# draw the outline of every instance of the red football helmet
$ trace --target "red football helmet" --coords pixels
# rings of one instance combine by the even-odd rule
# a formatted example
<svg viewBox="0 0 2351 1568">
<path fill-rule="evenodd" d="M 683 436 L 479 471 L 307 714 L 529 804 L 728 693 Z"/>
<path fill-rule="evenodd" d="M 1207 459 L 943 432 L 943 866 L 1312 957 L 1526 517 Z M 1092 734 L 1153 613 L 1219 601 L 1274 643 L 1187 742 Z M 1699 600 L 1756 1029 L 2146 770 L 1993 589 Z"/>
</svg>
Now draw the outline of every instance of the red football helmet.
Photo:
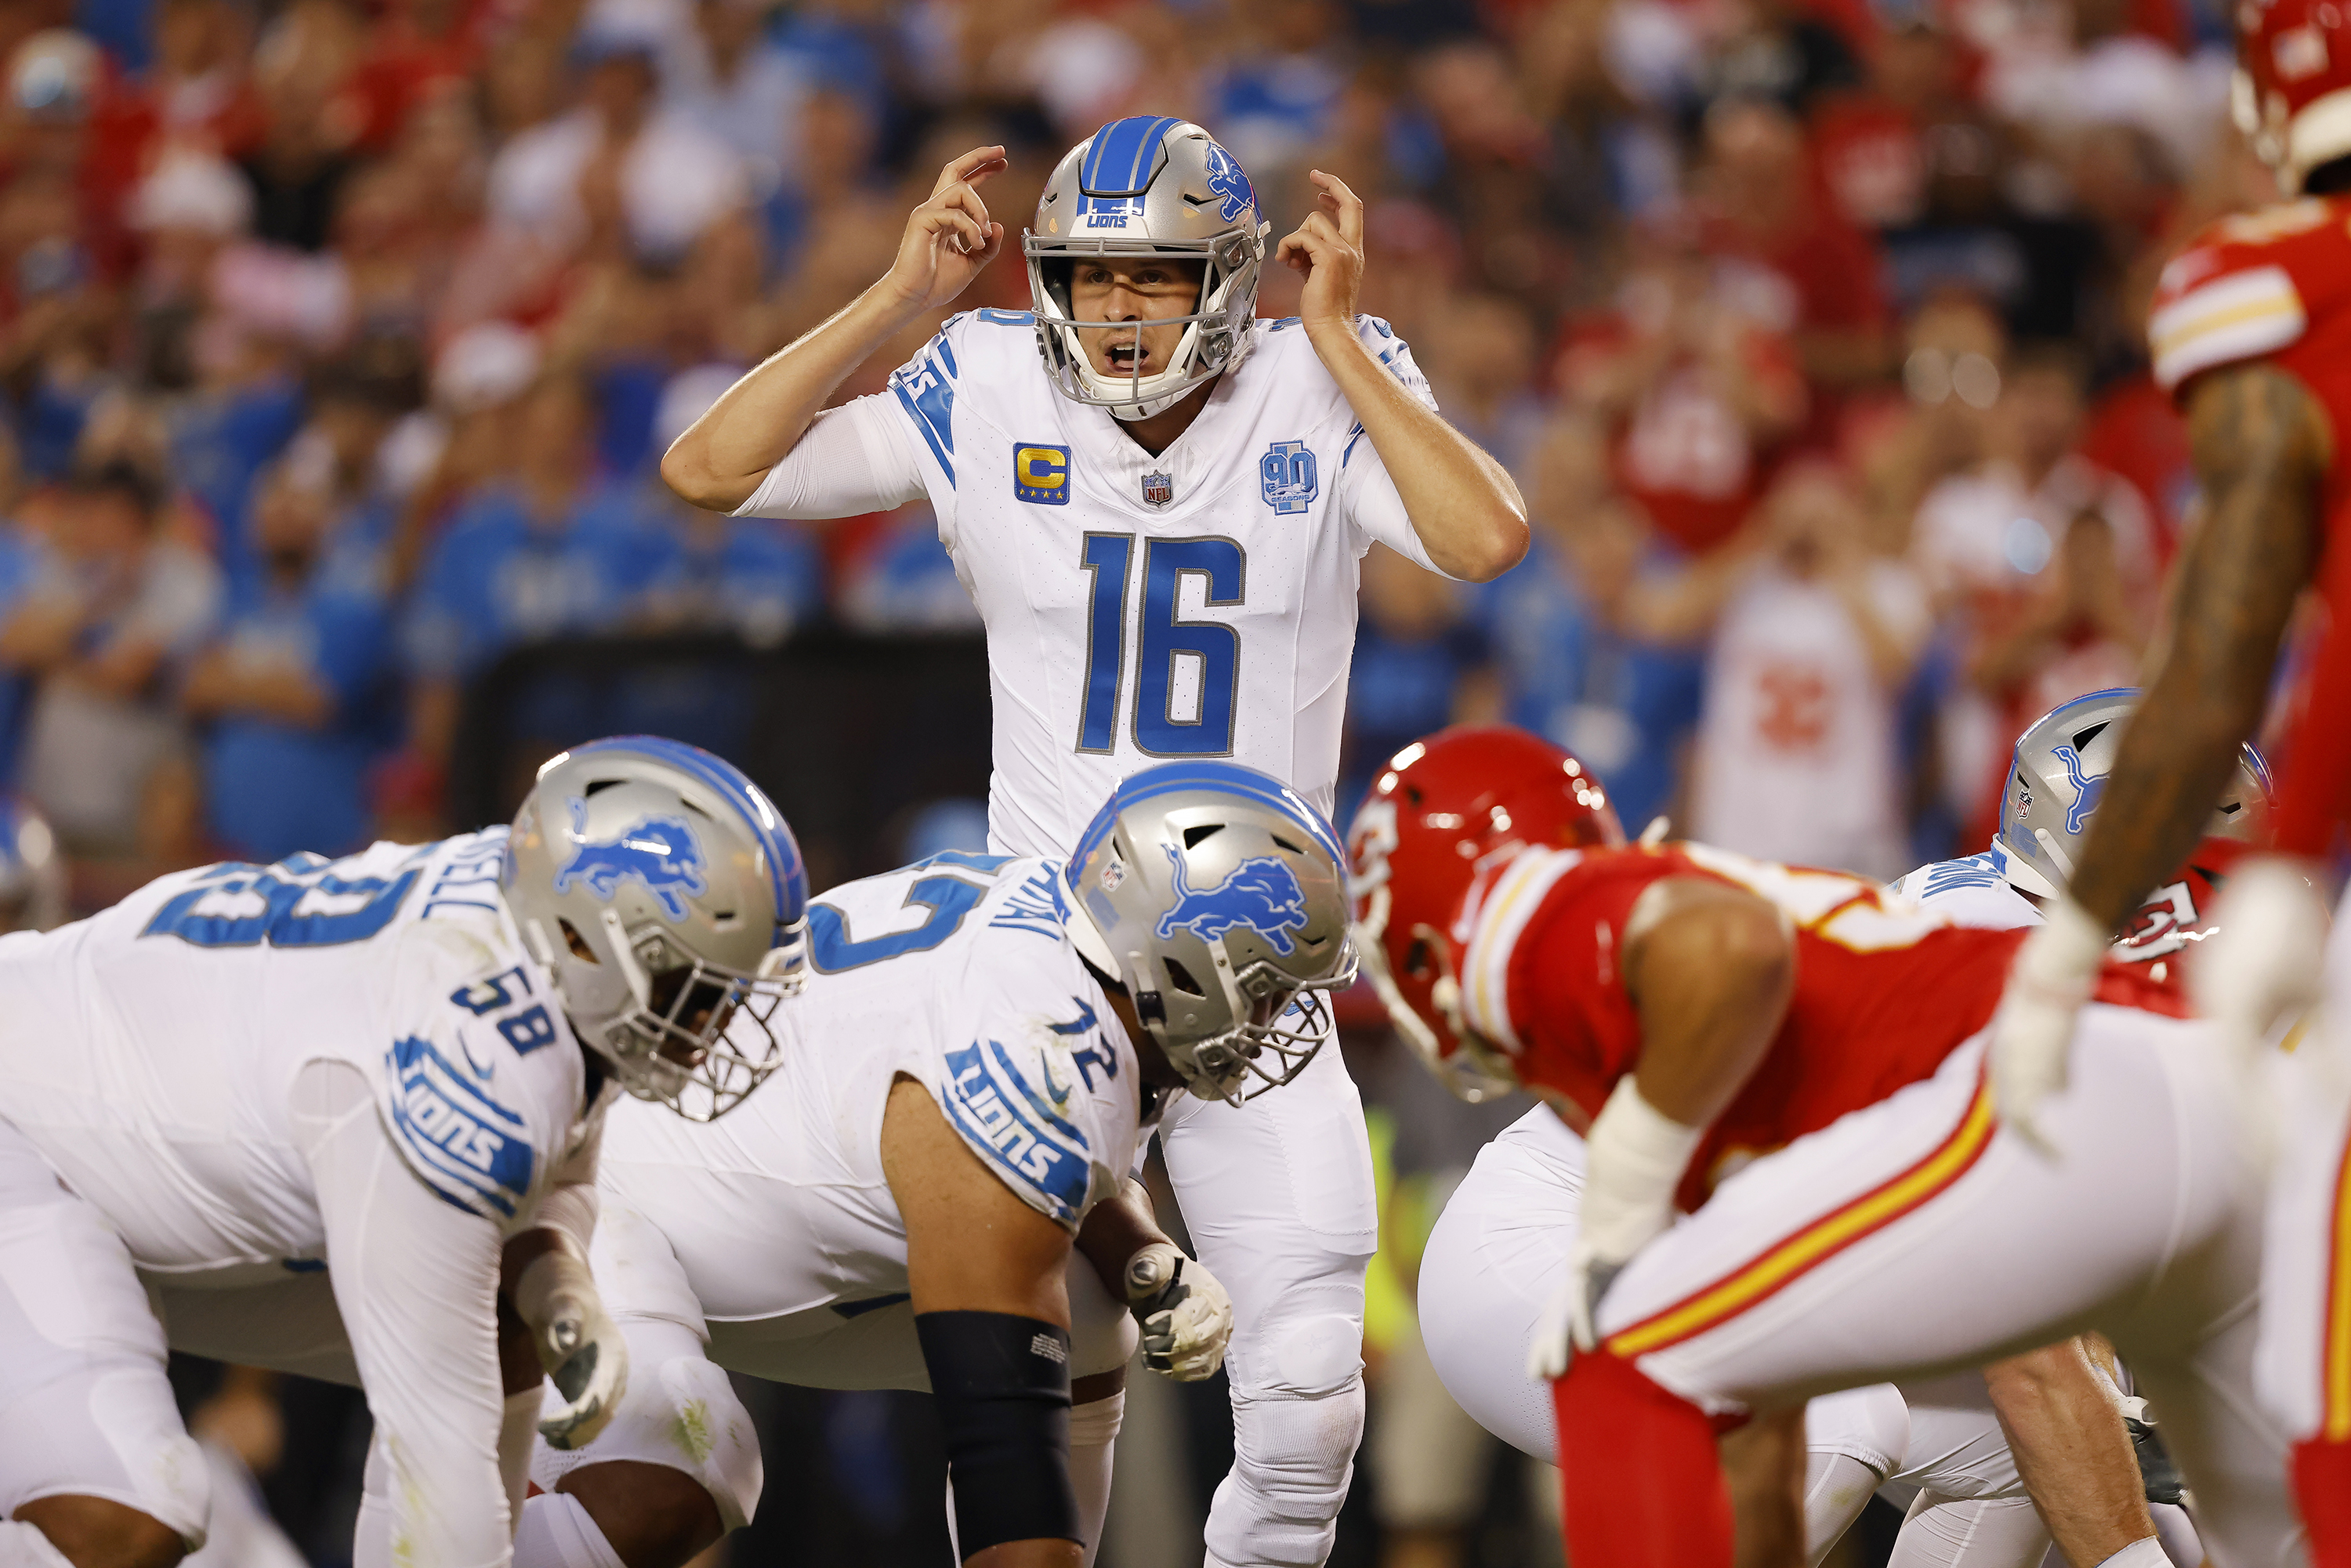
<svg viewBox="0 0 2351 1568">
<path fill-rule="evenodd" d="M 1526 846 L 1621 846 L 1625 836 L 1597 778 L 1567 751 L 1519 729 L 1496 727 L 1448 728 L 1406 747 L 1394 757 L 1354 818 L 1349 845 L 1356 949 L 1396 1029 L 1453 1092 L 1473 1102 L 1516 1086 L 1508 1059 L 1461 1027 L 1454 949 L 1464 901 L 1480 874 Z"/>
<path fill-rule="evenodd" d="M 2237 0 L 2234 10 L 2239 64 L 2233 85 L 2233 116 L 2264 159 L 2277 168 L 2291 188 L 2298 193 L 2303 178 L 2316 166 L 2351 154 L 2351 16 L 2334 0 Z"/>
</svg>

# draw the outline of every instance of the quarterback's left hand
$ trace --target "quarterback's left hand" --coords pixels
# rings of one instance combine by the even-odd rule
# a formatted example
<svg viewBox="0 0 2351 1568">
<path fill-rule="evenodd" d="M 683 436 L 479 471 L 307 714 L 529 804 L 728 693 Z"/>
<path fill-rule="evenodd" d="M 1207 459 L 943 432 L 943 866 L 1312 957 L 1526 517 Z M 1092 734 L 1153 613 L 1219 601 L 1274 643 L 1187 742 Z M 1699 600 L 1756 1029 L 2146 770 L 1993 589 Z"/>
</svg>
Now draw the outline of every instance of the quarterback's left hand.
<svg viewBox="0 0 2351 1568">
<path fill-rule="evenodd" d="M 1343 326 L 1352 334 L 1364 266 L 1363 247 L 1364 229 L 1364 204 L 1348 185 L 1332 174 L 1311 170 L 1309 176 L 1319 189 L 1317 209 L 1279 244 L 1274 257 L 1306 278 L 1300 306 L 1301 324 L 1311 336 L 1319 327 Z"/>
<path fill-rule="evenodd" d="M 2044 1156 L 2054 1158 L 2059 1151 L 2038 1120 L 2043 1102 L 2067 1086 L 2069 1050 L 2078 1010 L 2090 996 L 2108 950 L 2108 933 L 2068 897 L 2051 905 L 2046 920 L 2020 947 L 1991 1024 L 1990 1072 L 1995 1107 L 2001 1122 Z"/>
<path fill-rule="evenodd" d="M 610 1422 L 626 1391 L 628 1350 L 618 1326 L 606 1311 L 585 1262 L 568 1249 L 544 1252 L 524 1270 L 512 1292 L 516 1312 L 529 1330 L 541 1365 L 567 1403 L 563 1408 L 541 1419 L 538 1429 L 550 1447 L 561 1450 L 581 1448 L 593 1441 Z"/>
<path fill-rule="evenodd" d="M 1233 1307 L 1228 1292 L 1205 1266 L 1164 1241 L 1142 1248 L 1130 1260 L 1123 1277 L 1130 1308 L 1142 1329 L 1144 1365 L 1177 1381 L 1191 1382 L 1208 1378 L 1221 1366 L 1234 1326 Z"/>
</svg>

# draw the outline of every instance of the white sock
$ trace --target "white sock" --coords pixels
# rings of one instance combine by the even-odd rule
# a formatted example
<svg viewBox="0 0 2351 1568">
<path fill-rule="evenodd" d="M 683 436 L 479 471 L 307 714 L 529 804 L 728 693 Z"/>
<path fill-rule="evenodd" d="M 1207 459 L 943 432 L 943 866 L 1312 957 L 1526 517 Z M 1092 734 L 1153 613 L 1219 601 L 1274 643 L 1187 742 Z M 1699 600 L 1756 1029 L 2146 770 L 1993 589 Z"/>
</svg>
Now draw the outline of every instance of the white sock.
<svg viewBox="0 0 2351 1568">
<path fill-rule="evenodd" d="M 1070 1476 L 1077 1505 L 1083 1552 L 1082 1568 L 1093 1568 L 1103 1530 L 1111 1488 L 1115 1439 L 1122 1425 L 1126 1395 L 1123 1388 L 1105 1398 L 1073 1406 L 1070 1420 Z"/>
<path fill-rule="evenodd" d="M 0 1520 L 0 1568 L 72 1568 L 72 1564 L 37 1527 L 22 1521 Z"/>
<path fill-rule="evenodd" d="M 563 1493 L 545 1493 L 529 1499 L 523 1509 L 515 1545 L 514 1568 L 626 1568 L 599 1527 L 575 1497 Z"/>
<path fill-rule="evenodd" d="M 2104 1560 L 2096 1568 L 2171 1568 L 2169 1558 L 2164 1551 L 2158 1536 L 2151 1535 L 2137 1542 Z"/>
</svg>

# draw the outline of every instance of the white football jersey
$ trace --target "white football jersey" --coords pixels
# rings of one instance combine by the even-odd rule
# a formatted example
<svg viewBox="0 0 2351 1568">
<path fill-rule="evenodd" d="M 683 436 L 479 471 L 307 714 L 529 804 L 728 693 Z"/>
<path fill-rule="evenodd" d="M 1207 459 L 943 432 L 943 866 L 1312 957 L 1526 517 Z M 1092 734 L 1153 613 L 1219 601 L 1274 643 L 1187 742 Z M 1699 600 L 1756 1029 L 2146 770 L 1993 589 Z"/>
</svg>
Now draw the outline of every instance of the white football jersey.
<svg viewBox="0 0 2351 1568">
<path fill-rule="evenodd" d="M 288 1100 L 298 1071 L 312 1061 L 348 1061 L 370 1078 L 385 1128 L 414 1172 L 445 1201 L 511 1230 L 524 1225 L 552 1182 L 585 1176 L 569 1166 L 591 1145 L 595 1120 L 582 1106 L 585 1068 L 546 971 L 528 955 L 497 889 L 506 828 L 414 846 L 382 843 L 341 861 L 300 854 L 271 865 L 220 864 L 164 876 L 96 916 L 52 932 L 0 937 L 0 1114 L 26 1134 L 74 1191 L 103 1211 L 143 1270 L 176 1274 L 258 1267 L 259 1277 L 319 1261 L 325 1245 L 316 1196 L 289 1125 Z"/>
<path fill-rule="evenodd" d="M 1069 906 L 1060 862 L 949 852 L 904 869 L 839 886 L 810 904 L 808 983 L 773 1021 L 785 1051 L 777 1074 L 722 1121 L 691 1124 L 650 1105 L 622 1105 L 607 1126 L 598 1177 L 607 1200 L 649 1220 L 669 1241 L 707 1321 L 766 1319 L 843 1301 L 869 1301 L 905 1291 L 906 1233 L 883 1170 L 880 1136 L 890 1084 L 902 1073 L 925 1084 L 956 1134 L 992 1173 L 1029 1205 L 1074 1231 L 1092 1202 L 1118 1188 L 1148 1132 L 1134 1047 L 1064 932 Z"/>
<path fill-rule="evenodd" d="M 1979 854 L 1918 867 L 1904 876 L 1896 885 L 1896 891 L 1950 917 L 1958 925 L 1991 929 L 2009 929 L 2042 924 L 2043 916 L 2036 906 L 2004 878 L 2005 853 L 1996 841 L 1988 851 Z"/>
<path fill-rule="evenodd" d="M 855 434 L 889 500 L 926 494 L 956 570 L 986 623 L 994 709 L 991 848 L 1017 854 L 1065 854 L 1120 779 L 1165 758 L 1228 758 L 1288 781 L 1326 815 L 1332 810 L 1355 622 L 1358 560 L 1376 539 L 1434 570 L 1379 456 L 1295 319 L 1258 323 L 1252 352 L 1218 381 L 1195 423 L 1160 455 L 1146 454 L 1106 411 L 1065 399 L 1045 376 L 1029 313 L 984 309 L 957 315 L 876 395 L 853 401 L 811 429 L 828 441 Z M 1378 318 L 1358 317 L 1362 340 L 1426 404 L 1436 404 L 1405 344 Z M 781 515 L 779 465 L 740 514 Z"/>
</svg>

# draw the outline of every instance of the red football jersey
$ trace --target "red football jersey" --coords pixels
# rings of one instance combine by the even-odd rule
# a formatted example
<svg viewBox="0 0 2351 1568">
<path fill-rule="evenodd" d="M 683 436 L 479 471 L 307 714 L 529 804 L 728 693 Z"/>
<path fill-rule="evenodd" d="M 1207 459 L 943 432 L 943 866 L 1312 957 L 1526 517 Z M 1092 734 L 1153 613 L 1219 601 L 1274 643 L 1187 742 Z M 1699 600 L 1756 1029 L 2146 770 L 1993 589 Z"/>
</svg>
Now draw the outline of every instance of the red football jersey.
<svg viewBox="0 0 2351 1568">
<path fill-rule="evenodd" d="M 2273 831 L 2279 848 L 2313 855 L 2327 853 L 2351 800 L 2351 729 L 2338 716 L 2351 708 L 2351 551 L 2341 545 L 2351 526 L 2351 197 L 2305 199 L 2219 221 L 2201 232 L 2167 265 L 2159 281 L 2149 325 L 2156 380 L 2179 396 L 2198 374 L 2230 364 L 2264 359 L 2300 380 L 2324 409 L 2335 432 L 2335 457 L 2321 495 L 2326 542 L 2318 577 L 2335 630 L 2314 662 L 2305 711 L 2331 716 L 2332 722 L 2301 727 L 2285 749 Z"/>
<path fill-rule="evenodd" d="M 1640 1025 L 1617 964 L 1625 925 L 1640 894 L 1665 876 L 1704 876 L 1745 888 L 1781 906 L 1797 931 L 1796 978 L 1789 1013 L 1753 1076 L 1707 1133 L 1677 1196 L 1694 1209 L 1730 1169 L 1932 1074 L 1947 1056 L 1990 1020 L 2023 931 L 1964 928 L 1856 876 L 1761 862 L 1708 846 L 1685 843 L 1656 848 L 1527 852 L 1512 860 L 1477 898 L 1468 947 L 1458 969 L 1469 1023 L 1510 1051 L 1522 1082 L 1560 1092 L 1593 1115 L 1640 1056 Z"/>
</svg>

